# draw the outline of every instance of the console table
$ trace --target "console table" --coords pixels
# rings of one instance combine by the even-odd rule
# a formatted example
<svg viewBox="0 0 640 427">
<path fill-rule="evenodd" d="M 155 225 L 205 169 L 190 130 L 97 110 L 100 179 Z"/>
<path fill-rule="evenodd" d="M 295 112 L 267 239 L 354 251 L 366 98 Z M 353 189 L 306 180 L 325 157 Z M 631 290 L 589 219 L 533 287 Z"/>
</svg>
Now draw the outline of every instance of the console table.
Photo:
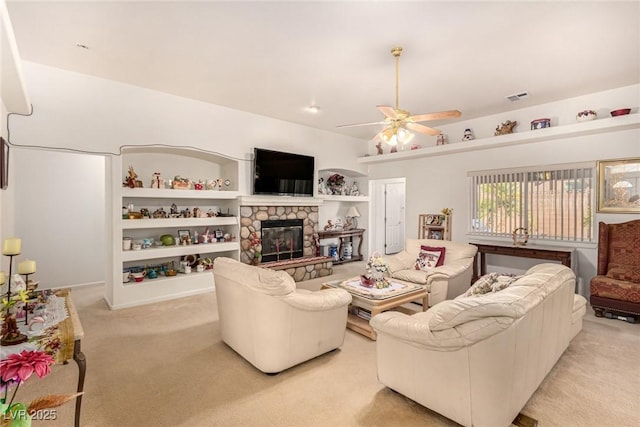
<svg viewBox="0 0 640 427">
<path fill-rule="evenodd" d="M 570 268 L 572 264 L 572 257 L 576 248 L 566 247 L 533 245 L 521 246 L 517 246 L 504 242 L 485 242 L 470 241 L 469 243 L 478 247 L 478 251 L 474 259 L 473 272 L 473 279 L 474 283 L 478 278 L 486 273 L 486 254 L 490 254 L 529 258 L 541 259 L 557 261 Z M 479 257 L 479 275 L 478 272 L 478 255 Z"/>
<path fill-rule="evenodd" d="M 340 264 L 347 262 L 358 261 L 363 260 L 362 252 L 361 252 L 363 241 L 363 235 L 366 229 L 352 229 L 350 230 L 336 230 L 320 231 L 318 232 L 319 240 L 334 238 L 338 238 L 339 242 L 338 255 L 341 260 L 333 261 L 333 265 Z M 342 258 L 343 252 L 344 242 L 347 241 L 353 242 L 354 237 L 359 239 L 357 250 L 357 254 L 355 246 L 353 249 L 353 253 L 351 259 L 346 260 Z"/>
<path fill-rule="evenodd" d="M 59 348 L 59 355 L 54 357 L 58 363 L 68 364 L 68 360 L 72 357 L 78 366 L 79 373 L 77 387 L 77 392 L 83 392 L 86 370 L 86 360 L 84 355 L 81 350 L 81 342 L 84 337 L 84 331 L 77 312 L 72 300 L 69 289 L 54 290 L 56 297 L 63 298 L 68 317 L 55 325 L 60 334 L 59 339 L 66 345 Z M 2 357 L 12 353 L 18 353 L 23 350 L 28 349 L 32 350 L 41 347 L 46 347 L 46 340 L 52 338 L 44 331 L 42 337 L 36 337 L 28 342 L 9 347 L 5 346 L 2 347 Z M 82 395 L 76 397 L 74 423 L 75 427 L 80 427 L 80 416 L 82 400 Z M 71 352 L 70 345 L 73 342 L 73 348 Z M 22 327 L 23 322 L 20 322 Z"/>
</svg>

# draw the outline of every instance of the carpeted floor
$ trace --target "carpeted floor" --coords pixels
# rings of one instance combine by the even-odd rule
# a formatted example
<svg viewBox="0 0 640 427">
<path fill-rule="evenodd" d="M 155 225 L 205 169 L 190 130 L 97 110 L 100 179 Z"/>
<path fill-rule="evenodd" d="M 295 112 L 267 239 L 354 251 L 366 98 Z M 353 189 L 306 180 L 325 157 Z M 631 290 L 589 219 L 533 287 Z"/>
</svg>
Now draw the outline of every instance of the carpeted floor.
<svg viewBox="0 0 640 427">
<path fill-rule="evenodd" d="M 87 427 L 192 426 L 452 426 L 458 425 L 383 386 L 376 379 L 375 342 L 348 330 L 342 348 L 273 376 L 264 375 L 221 342 L 218 328 L 215 293 L 110 312 L 102 298 L 102 287 L 75 288 L 72 294 L 85 330 L 83 345 L 88 367 L 82 413 L 82 425 Z M 634 427 L 640 425 L 640 325 L 613 320 L 595 318 L 589 308 L 582 330 L 521 412 L 539 421 L 538 427 L 584 427 L 597 426 Z M 72 363 L 66 366 L 54 366 L 52 374 L 42 379 L 32 378 L 18 392 L 18 401 L 24 401 L 47 393 L 66 393 L 75 390 L 78 368 Z M 74 405 L 70 403 L 58 409 L 57 420 L 33 421 L 34 426 L 72 426 Z M 337 267 L 332 279 L 349 277 L 363 268 L 353 263 Z M 300 288 L 318 289 L 322 279 L 299 283 Z"/>
</svg>

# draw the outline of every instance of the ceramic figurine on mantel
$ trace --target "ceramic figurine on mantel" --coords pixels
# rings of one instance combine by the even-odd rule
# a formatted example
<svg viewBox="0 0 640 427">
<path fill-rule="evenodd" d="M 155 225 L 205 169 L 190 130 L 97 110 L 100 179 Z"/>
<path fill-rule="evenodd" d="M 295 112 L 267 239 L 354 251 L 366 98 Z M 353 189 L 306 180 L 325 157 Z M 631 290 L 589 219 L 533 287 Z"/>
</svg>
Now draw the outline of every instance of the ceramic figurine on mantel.
<svg viewBox="0 0 640 427">
<path fill-rule="evenodd" d="M 444 145 L 447 144 L 447 138 L 445 134 L 439 134 L 438 136 L 437 134 L 436 146 Z"/>
<path fill-rule="evenodd" d="M 462 141 L 467 141 L 474 140 L 475 138 L 470 128 L 465 128 L 463 136 Z"/>
<path fill-rule="evenodd" d="M 513 121 L 507 120 L 508 121 L 504 122 L 499 126 L 497 126 L 494 135 L 496 136 L 500 135 L 504 135 L 513 133 L 513 129 L 517 126 L 518 122 L 517 121 Z"/>
</svg>

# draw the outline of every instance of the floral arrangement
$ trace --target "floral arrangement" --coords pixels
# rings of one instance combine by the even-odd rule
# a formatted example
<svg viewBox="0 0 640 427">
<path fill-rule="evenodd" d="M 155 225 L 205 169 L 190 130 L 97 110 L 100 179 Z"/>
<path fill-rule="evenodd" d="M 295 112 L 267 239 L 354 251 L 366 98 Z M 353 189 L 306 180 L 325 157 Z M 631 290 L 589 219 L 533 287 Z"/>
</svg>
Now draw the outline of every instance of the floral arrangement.
<svg viewBox="0 0 640 427">
<path fill-rule="evenodd" d="M 16 321 L 16 317 L 13 312 L 13 308 L 17 302 L 22 301 L 23 304 L 28 301 L 27 293 L 22 289 L 15 295 L 11 295 L 9 298 L 8 293 L 1 301 L 1 309 L 3 322 L 1 331 L 2 343 L 4 346 L 8 343 L 18 343 L 26 341 L 26 336 L 20 333 Z"/>
<path fill-rule="evenodd" d="M 50 373 L 50 367 L 54 362 L 54 358 L 42 351 L 32 351 L 24 350 L 20 353 L 11 354 L 0 362 L 0 381 L 3 391 L 3 395 L 0 399 L 0 427 L 31 427 L 31 416 L 43 410 L 57 407 L 73 399 L 83 393 L 78 393 L 67 395 L 50 395 L 35 399 L 27 405 L 23 403 L 14 403 L 17 391 L 21 384 L 29 379 L 34 372 L 40 379 Z M 7 402 L 9 388 L 15 386 L 11 399 Z"/>
<path fill-rule="evenodd" d="M 329 189 L 334 194 L 338 194 L 342 191 L 341 190 L 345 185 L 345 181 L 344 176 L 341 175 L 336 173 L 337 174 L 333 174 L 327 178 L 327 185 Z"/>
<path fill-rule="evenodd" d="M 261 254 L 262 247 L 261 244 L 261 239 L 258 237 L 257 232 L 252 232 L 249 238 L 250 246 L 254 253 L 253 257 L 256 258 L 260 258 Z"/>
<path fill-rule="evenodd" d="M 378 288 L 385 288 L 389 286 L 389 282 L 384 277 L 385 273 L 390 273 L 388 266 L 384 261 L 382 257 L 379 252 L 374 252 L 367 262 L 366 267 L 367 274 L 365 275 L 372 281 L 371 286 Z"/>
<path fill-rule="evenodd" d="M 441 212 L 445 215 L 447 216 L 452 214 L 453 213 L 453 209 L 451 208 L 443 208 Z"/>
</svg>

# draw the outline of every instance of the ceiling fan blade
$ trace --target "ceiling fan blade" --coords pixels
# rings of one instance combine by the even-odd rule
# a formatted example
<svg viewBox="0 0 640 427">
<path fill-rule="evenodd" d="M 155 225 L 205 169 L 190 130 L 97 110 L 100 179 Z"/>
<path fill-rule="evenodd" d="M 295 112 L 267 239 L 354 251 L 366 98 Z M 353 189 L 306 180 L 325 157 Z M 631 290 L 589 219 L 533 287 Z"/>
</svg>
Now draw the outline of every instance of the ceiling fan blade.
<svg viewBox="0 0 640 427">
<path fill-rule="evenodd" d="M 380 124 L 384 124 L 386 122 L 382 121 L 376 121 L 378 122 L 373 122 L 363 123 L 353 124 L 337 125 L 336 127 L 340 128 L 345 127 L 352 127 L 363 126 Z"/>
<path fill-rule="evenodd" d="M 377 109 L 383 113 L 385 117 L 389 118 L 394 119 L 398 118 L 396 110 L 393 107 L 381 105 L 377 105 Z"/>
<path fill-rule="evenodd" d="M 412 116 L 407 119 L 414 122 L 419 122 L 433 120 L 459 117 L 461 116 L 461 112 L 457 110 L 451 110 L 449 111 L 444 111 L 419 115 Z"/>
<path fill-rule="evenodd" d="M 438 135 L 442 132 L 434 128 L 428 127 L 424 125 L 416 123 L 409 122 L 405 124 L 405 127 L 411 130 L 428 135 L 434 136 Z"/>
</svg>

